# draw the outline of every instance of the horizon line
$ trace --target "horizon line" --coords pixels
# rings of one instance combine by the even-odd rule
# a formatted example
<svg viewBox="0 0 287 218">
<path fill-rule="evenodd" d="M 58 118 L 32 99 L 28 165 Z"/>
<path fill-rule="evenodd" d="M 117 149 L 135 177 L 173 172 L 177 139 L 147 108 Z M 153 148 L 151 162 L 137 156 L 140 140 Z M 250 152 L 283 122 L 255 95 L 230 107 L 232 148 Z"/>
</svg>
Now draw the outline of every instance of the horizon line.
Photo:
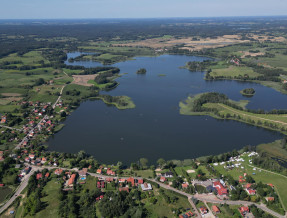
<svg viewBox="0 0 287 218">
<path fill-rule="evenodd" d="M 241 16 L 213 16 L 207 17 L 209 16 L 195 17 L 128 17 L 124 18 L 119 17 L 115 18 L 0 18 L 0 20 L 95 20 L 122 19 L 164 19 L 193 19 L 212 18 L 254 18 L 259 17 L 257 18 L 272 17 L 287 17 L 287 15 L 247 15 L 243 15 Z"/>
</svg>

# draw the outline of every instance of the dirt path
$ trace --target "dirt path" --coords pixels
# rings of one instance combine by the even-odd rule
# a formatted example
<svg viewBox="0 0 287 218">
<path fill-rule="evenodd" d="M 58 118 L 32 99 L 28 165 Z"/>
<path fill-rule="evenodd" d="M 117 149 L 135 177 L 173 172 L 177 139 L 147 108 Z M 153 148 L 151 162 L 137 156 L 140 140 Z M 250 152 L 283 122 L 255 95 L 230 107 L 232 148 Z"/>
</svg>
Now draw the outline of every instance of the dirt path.
<svg viewBox="0 0 287 218">
<path fill-rule="evenodd" d="M 250 117 L 263 120 L 272 122 L 279 123 L 283 125 L 287 125 L 287 123 L 280 121 L 273 120 L 259 117 L 250 115 L 243 113 L 241 113 L 235 110 L 236 109 L 231 109 L 228 107 L 224 105 L 218 103 L 218 105 L 224 108 L 237 114 Z"/>
</svg>

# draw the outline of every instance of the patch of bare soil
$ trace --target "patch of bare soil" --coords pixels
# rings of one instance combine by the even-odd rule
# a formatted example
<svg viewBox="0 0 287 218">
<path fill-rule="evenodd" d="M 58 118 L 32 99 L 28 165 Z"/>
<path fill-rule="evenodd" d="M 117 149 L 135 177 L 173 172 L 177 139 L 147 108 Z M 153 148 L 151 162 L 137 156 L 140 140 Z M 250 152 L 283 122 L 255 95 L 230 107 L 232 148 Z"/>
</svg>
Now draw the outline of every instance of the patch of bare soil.
<svg viewBox="0 0 287 218">
<path fill-rule="evenodd" d="M 240 36 L 236 35 L 224 35 L 224 36 L 213 38 L 201 38 L 195 41 L 193 37 L 189 37 L 177 39 L 176 38 L 162 39 L 163 38 L 148 39 L 140 41 L 123 44 L 120 45 L 122 46 L 143 47 L 148 47 L 156 49 L 161 48 L 165 48 L 172 47 L 176 45 L 183 45 L 183 49 L 187 49 L 191 51 L 200 50 L 206 48 L 212 48 L 223 47 L 227 45 L 238 43 L 249 42 L 249 40 L 242 40 Z"/>
<path fill-rule="evenodd" d="M 98 74 L 93 74 L 91 75 L 73 75 L 73 79 L 74 79 L 72 83 L 75 84 L 85 86 L 93 86 L 93 84 L 89 84 L 88 81 L 90 80 L 94 80 L 97 75 Z"/>
<path fill-rule="evenodd" d="M 276 37 L 265 35 L 248 35 L 248 37 L 252 38 L 261 42 L 267 41 L 268 40 L 274 42 L 281 42 L 286 41 L 286 38 L 279 36 L 281 37 Z"/>
</svg>

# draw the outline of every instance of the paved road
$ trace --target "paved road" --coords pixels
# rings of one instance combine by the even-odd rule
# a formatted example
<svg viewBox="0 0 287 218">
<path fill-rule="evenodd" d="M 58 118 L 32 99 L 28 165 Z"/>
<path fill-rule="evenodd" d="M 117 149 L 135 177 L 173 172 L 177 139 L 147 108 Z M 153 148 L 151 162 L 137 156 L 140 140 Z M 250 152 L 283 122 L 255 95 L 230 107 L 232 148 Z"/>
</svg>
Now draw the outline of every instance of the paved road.
<svg viewBox="0 0 287 218">
<path fill-rule="evenodd" d="M 29 179 L 32 174 L 33 176 L 33 174 L 35 170 L 33 168 L 28 175 L 23 179 L 21 183 L 16 190 L 14 194 L 0 209 L 0 214 L 6 210 L 6 209 L 10 207 L 15 200 L 21 193 L 26 187 L 28 184 Z"/>
</svg>

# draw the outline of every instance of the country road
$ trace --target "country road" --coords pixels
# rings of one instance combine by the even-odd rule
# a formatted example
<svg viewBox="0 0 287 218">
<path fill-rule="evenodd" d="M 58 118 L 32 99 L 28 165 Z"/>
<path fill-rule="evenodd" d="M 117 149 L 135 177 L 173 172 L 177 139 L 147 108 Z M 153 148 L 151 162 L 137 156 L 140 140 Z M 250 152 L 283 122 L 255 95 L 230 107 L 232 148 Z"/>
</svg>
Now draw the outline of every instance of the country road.
<svg viewBox="0 0 287 218">
<path fill-rule="evenodd" d="M 63 92 L 63 88 L 64 89 L 66 85 L 64 85 L 61 90 L 60 93 L 59 97 L 58 98 L 54 104 L 53 105 L 52 107 L 54 110 L 57 104 L 60 100 Z"/>
<path fill-rule="evenodd" d="M 5 128 L 12 130 L 23 131 L 21 129 L 13 128 L 8 126 L 2 125 L 0 125 L 0 127 Z"/>
</svg>

